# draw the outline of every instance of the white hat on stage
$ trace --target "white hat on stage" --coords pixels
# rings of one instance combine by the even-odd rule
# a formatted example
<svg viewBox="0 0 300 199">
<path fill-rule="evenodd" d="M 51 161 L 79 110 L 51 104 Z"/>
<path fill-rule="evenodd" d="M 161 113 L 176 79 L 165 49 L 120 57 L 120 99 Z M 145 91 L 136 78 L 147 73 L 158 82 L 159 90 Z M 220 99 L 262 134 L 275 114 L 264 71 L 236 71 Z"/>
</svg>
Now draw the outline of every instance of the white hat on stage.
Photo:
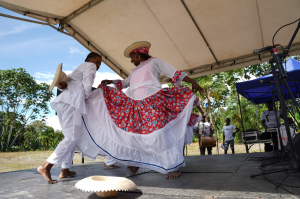
<svg viewBox="0 0 300 199">
<path fill-rule="evenodd" d="M 53 80 L 49 88 L 49 90 L 51 93 L 53 89 L 55 85 L 57 87 L 59 86 L 58 83 L 64 81 L 66 81 L 67 76 L 62 70 L 62 63 L 60 63 L 57 67 Z"/>
<path fill-rule="evenodd" d="M 97 195 L 101 197 L 111 197 L 117 194 L 117 191 L 132 191 L 136 189 L 137 188 L 136 184 L 132 181 L 128 179 L 123 177 L 103 176 L 92 176 L 85 178 L 77 182 L 75 185 L 76 188 L 86 192 L 96 192 Z"/>
</svg>

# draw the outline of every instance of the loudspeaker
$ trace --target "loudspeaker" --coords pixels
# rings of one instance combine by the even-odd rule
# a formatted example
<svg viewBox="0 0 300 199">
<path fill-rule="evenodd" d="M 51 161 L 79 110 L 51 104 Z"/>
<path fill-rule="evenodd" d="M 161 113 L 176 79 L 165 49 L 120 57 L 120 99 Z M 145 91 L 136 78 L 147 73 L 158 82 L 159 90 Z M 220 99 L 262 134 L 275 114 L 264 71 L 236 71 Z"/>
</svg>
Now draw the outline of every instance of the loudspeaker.
<svg viewBox="0 0 300 199">
<path fill-rule="evenodd" d="M 294 152 L 296 158 L 299 158 L 300 156 L 300 133 L 299 133 L 295 135 L 294 139 L 292 139 L 292 144 Z M 289 151 L 290 151 L 290 144 L 288 143 L 286 147 L 286 150 Z"/>
</svg>

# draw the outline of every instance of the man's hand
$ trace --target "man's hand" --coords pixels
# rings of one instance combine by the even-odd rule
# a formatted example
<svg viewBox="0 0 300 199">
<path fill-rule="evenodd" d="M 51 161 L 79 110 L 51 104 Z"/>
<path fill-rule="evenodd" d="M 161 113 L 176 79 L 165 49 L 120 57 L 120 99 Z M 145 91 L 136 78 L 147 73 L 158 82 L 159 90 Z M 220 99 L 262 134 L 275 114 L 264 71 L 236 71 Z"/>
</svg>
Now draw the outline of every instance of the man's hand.
<svg viewBox="0 0 300 199">
<path fill-rule="evenodd" d="M 59 84 L 58 88 L 61 89 L 66 89 L 67 87 L 67 83 L 65 82 L 61 82 L 57 83 Z"/>
<path fill-rule="evenodd" d="M 102 79 L 101 84 L 107 85 L 108 84 L 112 84 L 114 82 L 111 80 L 103 80 Z"/>
</svg>

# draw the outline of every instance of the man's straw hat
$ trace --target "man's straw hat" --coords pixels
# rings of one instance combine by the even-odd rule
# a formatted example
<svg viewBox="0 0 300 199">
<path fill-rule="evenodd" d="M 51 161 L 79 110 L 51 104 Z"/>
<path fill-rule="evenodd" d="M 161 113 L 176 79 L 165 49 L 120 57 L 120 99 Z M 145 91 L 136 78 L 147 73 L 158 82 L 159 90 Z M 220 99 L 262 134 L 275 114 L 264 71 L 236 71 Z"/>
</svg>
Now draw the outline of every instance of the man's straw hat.
<svg viewBox="0 0 300 199">
<path fill-rule="evenodd" d="M 62 63 L 60 63 L 57 68 L 52 82 L 49 88 L 49 91 L 52 92 L 52 91 L 55 85 L 57 87 L 59 86 L 58 83 L 64 81 L 66 81 L 67 76 L 62 70 Z"/>
<path fill-rule="evenodd" d="M 125 57 L 130 58 L 130 53 L 137 48 L 141 47 L 145 47 L 149 49 L 150 49 L 151 45 L 149 42 L 145 41 L 137 41 L 133 43 L 125 49 L 124 54 Z"/>
<path fill-rule="evenodd" d="M 136 189 L 137 187 L 135 183 L 128 179 L 123 177 L 102 176 L 91 176 L 78 181 L 75 185 L 75 187 L 85 192 L 96 192 L 97 195 L 101 197 L 109 197 L 113 196 L 117 194 L 117 191 L 132 191 Z"/>
</svg>

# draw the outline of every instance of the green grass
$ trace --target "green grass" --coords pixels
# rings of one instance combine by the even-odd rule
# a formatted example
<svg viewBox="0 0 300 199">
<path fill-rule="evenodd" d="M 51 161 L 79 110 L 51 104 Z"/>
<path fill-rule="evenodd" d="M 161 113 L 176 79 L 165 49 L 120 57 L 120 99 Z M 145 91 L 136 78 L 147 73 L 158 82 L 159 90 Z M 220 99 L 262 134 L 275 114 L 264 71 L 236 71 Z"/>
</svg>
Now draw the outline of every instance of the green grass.
<svg viewBox="0 0 300 199">
<path fill-rule="evenodd" d="M 30 169 L 34 169 L 43 164 L 53 151 L 30 151 L 28 152 L 0 152 L 0 173 L 5 172 L 20 170 Z M 200 152 L 198 142 L 188 145 L 188 156 L 200 155 Z M 244 144 L 235 144 L 235 149 L 236 153 L 246 153 Z M 78 154 L 74 154 L 73 164 L 81 164 L 81 156 Z M 94 160 L 89 159 L 85 158 L 85 163 L 92 162 L 102 162 L 106 159 L 101 157 L 101 158 Z M 259 152 L 259 145 L 257 144 L 250 148 L 250 153 Z M 224 151 L 220 148 L 221 144 L 219 142 L 219 153 L 224 155 Z M 217 153 L 217 147 L 214 147 L 212 152 L 215 156 Z M 263 144 L 261 144 L 261 148 L 263 152 Z M 228 153 L 231 154 L 231 150 L 229 150 Z"/>
<path fill-rule="evenodd" d="M 188 156 L 200 155 L 200 151 L 198 142 L 195 142 L 190 145 L 187 146 L 188 150 Z M 245 145 L 243 144 L 236 144 L 235 142 L 235 153 L 237 154 L 242 153 L 246 153 Z M 255 144 L 250 148 L 249 153 L 260 152 L 259 144 Z M 222 149 L 221 148 L 222 143 L 220 143 L 218 144 L 219 148 L 219 154 L 224 154 L 224 150 Z M 213 147 L 212 152 L 213 155 L 217 155 L 218 154 L 217 147 Z M 264 152 L 264 145 L 262 144 L 260 144 L 261 150 L 261 152 Z M 231 154 L 231 149 L 229 149 L 228 152 L 228 154 Z"/>
</svg>

